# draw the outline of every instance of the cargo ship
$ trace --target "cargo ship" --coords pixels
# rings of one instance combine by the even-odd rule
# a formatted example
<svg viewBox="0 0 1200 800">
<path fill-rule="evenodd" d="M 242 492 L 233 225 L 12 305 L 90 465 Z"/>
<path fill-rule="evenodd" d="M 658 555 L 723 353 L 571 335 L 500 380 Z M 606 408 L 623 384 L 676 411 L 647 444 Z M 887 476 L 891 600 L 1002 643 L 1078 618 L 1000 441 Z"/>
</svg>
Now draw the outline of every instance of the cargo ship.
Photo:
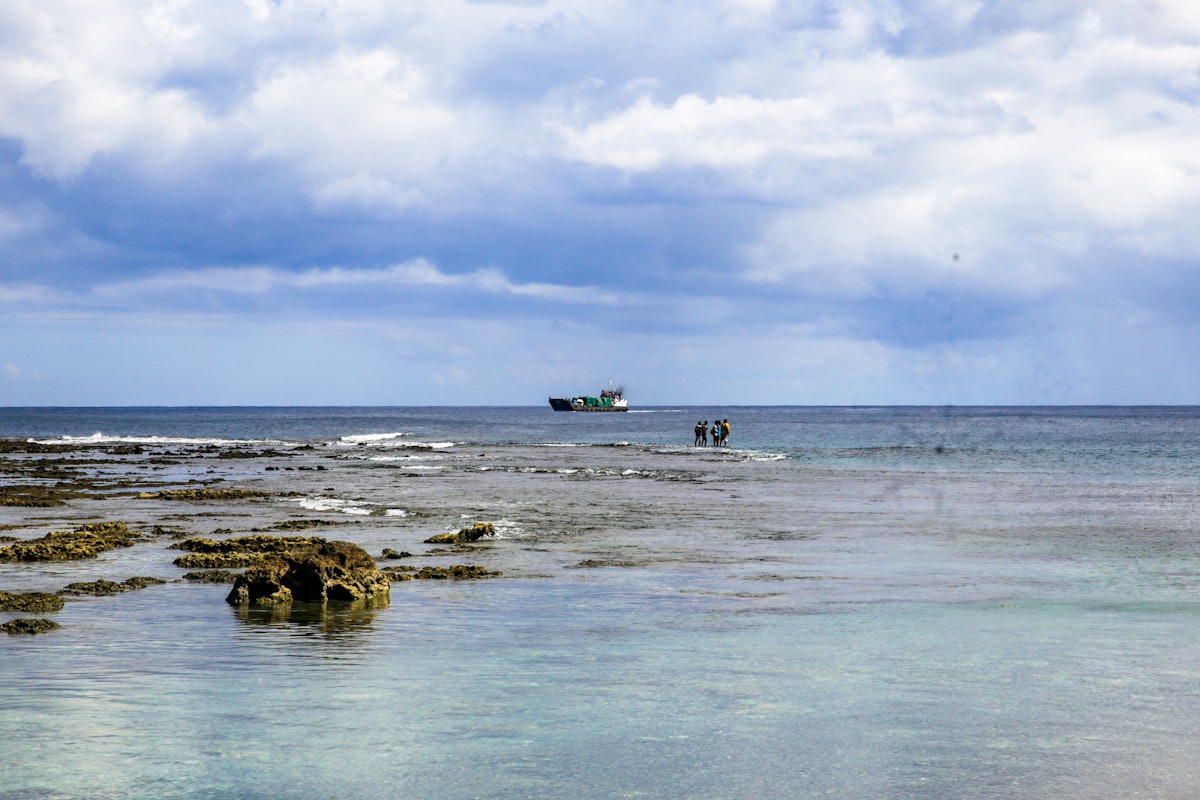
<svg viewBox="0 0 1200 800">
<path fill-rule="evenodd" d="M 556 411 L 597 412 L 623 412 L 628 411 L 628 405 L 623 396 L 623 388 L 612 389 L 610 384 L 610 388 L 603 391 L 597 396 L 582 395 L 568 398 L 549 398 L 550 405 Z"/>
</svg>

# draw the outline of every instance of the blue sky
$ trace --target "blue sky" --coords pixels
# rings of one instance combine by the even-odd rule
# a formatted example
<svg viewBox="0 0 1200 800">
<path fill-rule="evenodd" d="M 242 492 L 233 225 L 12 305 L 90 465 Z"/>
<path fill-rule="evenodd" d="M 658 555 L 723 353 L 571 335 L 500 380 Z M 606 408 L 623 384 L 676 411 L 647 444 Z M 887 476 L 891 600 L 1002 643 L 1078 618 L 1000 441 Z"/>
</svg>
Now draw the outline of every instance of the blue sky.
<svg viewBox="0 0 1200 800">
<path fill-rule="evenodd" d="M 422 2 L 302 0 L 9 0 L 0 6 L 0 405 L 543 404 L 547 395 L 597 390 L 611 379 L 625 385 L 633 404 L 817 404 L 1200 403 L 1200 3 L 829 0 Z"/>
</svg>

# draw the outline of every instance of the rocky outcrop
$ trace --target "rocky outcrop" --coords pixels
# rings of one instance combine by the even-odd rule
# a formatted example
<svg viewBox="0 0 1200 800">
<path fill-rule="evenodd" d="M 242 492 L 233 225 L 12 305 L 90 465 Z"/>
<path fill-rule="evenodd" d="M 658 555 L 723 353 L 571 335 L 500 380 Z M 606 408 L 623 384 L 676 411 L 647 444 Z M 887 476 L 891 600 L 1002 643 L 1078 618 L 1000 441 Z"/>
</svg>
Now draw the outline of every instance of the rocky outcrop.
<svg viewBox="0 0 1200 800">
<path fill-rule="evenodd" d="M 482 538 L 495 536 L 495 530 L 492 523 L 478 522 L 472 526 L 463 528 L 455 533 L 448 533 L 436 535 L 425 540 L 425 543 L 434 544 L 461 544 L 475 542 Z"/>
<path fill-rule="evenodd" d="M 296 547 L 265 564 L 251 568 L 238 577 L 226 600 L 233 605 L 249 604 L 278 605 L 295 601 L 312 603 L 373 601 L 386 600 L 390 591 L 390 578 L 376 567 L 374 559 L 359 546 L 348 542 L 333 541 Z"/>
<path fill-rule="evenodd" d="M 419 568 L 409 567 L 388 567 L 383 569 L 392 581 L 403 581 L 416 579 L 429 580 L 466 580 L 487 578 L 501 575 L 500 571 L 490 571 L 476 565 L 454 565 L 450 566 L 427 566 Z"/>
<path fill-rule="evenodd" d="M 397 551 L 391 548 L 384 548 L 381 554 L 381 558 L 391 560 L 403 559 L 412 557 L 412 554 L 406 551 Z"/>
<path fill-rule="evenodd" d="M 173 561 L 174 565 L 183 568 L 196 570 L 204 569 L 240 568 L 261 565 L 272 559 L 272 555 L 261 553 L 230 552 L 232 553 L 191 553 L 178 557 Z"/>
<path fill-rule="evenodd" d="M 43 486 L 33 485 L 7 485 L 0 488 L 0 506 L 39 508 L 58 506 L 64 505 L 68 498 L 78 496 L 77 493 L 66 492 Z"/>
<path fill-rule="evenodd" d="M 112 595 L 144 588 L 148 586 L 167 583 L 163 579 L 141 576 L 137 576 L 126 579 L 120 583 L 103 579 L 90 582 L 73 582 L 58 592 L 62 595 L 85 596 L 83 595 L 101 596 Z"/>
<path fill-rule="evenodd" d="M 59 628 L 59 624 L 55 621 L 43 618 L 20 618 L 1 624 L 0 629 L 11 635 L 22 634 L 38 634 Z"/>
<path fill-rule="evenodd" d="M 52 532 L 40 538 L 21 542 L 0 548 L 0 562 L 62 561 L 96 557 L 99 553 L 120 547 L 130 547 L 141 537 L 129 530 L 123 522 L 105 522 L 83 525 L 70 532 Z"/>
<path fill-rule="evenodd" d="M 262 566 L 273 560 L 278 556 L 296 549 L 321 545 L 327 541 L 322 537 L 276 536 L 257 534 L 220 540 L 204 538 L 193 538 L 171 545 L 171 549 L 187 550 L 191 552 L 174 560 L 176 566 L 193 570 L 221 568 L 236 568 Z"/>
<path fill-rule="evenodd" d="M 269 493 L 255 490 L 211 488 L 194 488 L 192 489 L 171 489 L 154 492 L 142 492 L 138 494 L 139 499 L 156 499 L 180 501 L 236 500 L 269 497 Z"/>
<path fill-rule="evenodd" d="M 219 540 L 204 538 L 193 538 L 171 545 L 170 549 L 186 550 L 196 553 L 282 553 L 296 548 L 326 543 L 326 539 L 319 537 L 287 536 L 275 536 L 258 534 Z"/>
<path fill-rule="evenodd" d="M 65 606 L 62 598 L 54 594 L 42 592 L 12 593 L 0 591 L 0 611 L 12 611 L 42 613 L 59 611 Z"/>
<path fill-rule="evenodd" d="M 238 576 L 236 573 L 220 569 L 210 569 L 206 570 L 189 572 L 183 575 L 182 579 L 186 581 L 209 583 L 235 583 Z"/>
</svg>

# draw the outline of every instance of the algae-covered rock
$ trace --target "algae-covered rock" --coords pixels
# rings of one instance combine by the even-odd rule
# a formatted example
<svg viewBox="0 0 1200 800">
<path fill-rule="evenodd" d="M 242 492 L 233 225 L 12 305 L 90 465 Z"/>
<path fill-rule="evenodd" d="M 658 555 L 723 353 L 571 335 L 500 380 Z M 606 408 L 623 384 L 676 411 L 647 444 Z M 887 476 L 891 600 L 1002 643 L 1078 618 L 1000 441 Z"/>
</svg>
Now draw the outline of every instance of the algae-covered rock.
<svg viewBox="0 0 1200 800">
<path fill-rule="evenodd" d="M 257 552 L 229 552 L 227 553 L 191 553 L 178 557 L 173 562 L 175 566 L 187 569 L 206 569 L 239 568 L 257 566 L 265 563 L 273 557 L 269 554 Z"/>
<path fill-rule="evenodd" d="M 64 505 L 67 495 L 44 486 L 30 485 L 12 485 L 0 487 L 0 506 L 14 507 L 43 508 Z"/>
<path fill-rule="evenodd" d="M 72 583 L 60 590 L 60 594 L 69 595 L 91 595 L 98 596 L 118 594 L 122 591 L 121 585 L 116 582 L 102 579 L 90 582 L 78 582 Z"/>
<path fill-rule="evenodd" d="M 227 500 L 261 498 L 270 496 L 269 493 L 255 490 L 220 488 L 193 488 L 191 489 L 171 489 L 154 492 L 143 492 L 138 494 L 139 499 L 159 499 L 177 501 L 194 501 Z"/>
<path fill-rule="evenodd" d="M 270 526 L 268 530 L 297 531 L 317 527 L 341 526 L 348 524 L 344 521 L 317 519 L 297 519 L 295 520 L 287 520 L 276 523 Z"/>
<path fill-rule="evenodd" d="M 250 569 L 238 576 L 226 600 L 229 604 L 238 605 L 252 604 L 259 605 L 277 605 L 290 604 L 293 599 L 292 589 L 283 582 L 289 570 L 288 564 L 276 561 L 268 564 Z"/>
<path fill-rule="evenodd" d="M 323 544 L 327 541 L 321 537 L 287 536 L 274 536 L 262 534 L 257 534 L 220 540 L 204 538 L 193 538 L 171 545 L 171 549 L 180 549 L 193 551 L 174 560 L 176 566 L 191 569 L 235 568 L 260 566 L 277 557 L 293 550 L 315 547 Z"/>
<path fill-rule="evenodd" d="M 204 538 L 192 538 L 171 545 L 170 549 L 186 550 L 195 553 L 281 553 L 297 548 L 325 544 L 326 539 L 319 537 L 289 536 L 276 536 L 258 534 L 219 540 Z"/>
<path fill-rule="evenodd" d="M 357 545 L 349 542 L 332 541 L 298 548 L 283 554 L 271 562 L 251 568 L 238 577 L 227 599 L 230 604 L 280 604 L 292 601 L 321 603 L 328 602 L 354 602 L 364 600 L 386 600 L 390 590 L 389 578 L 375 566 L 374 559 Z"/>
<path fill-rule="evenodd" d="M 64 607 L 64 602 L 62 598 L 54 594 L 41 592 L 13 593 L 0 591 L 0 611 L 12 611 L 42 613 L 58 611 Z"/>
<path fill-rule="evenodd" d="M 383 567 L 382 571 L 388 576 L 389 580 L 395 582 L 412 580 L 415 578 L 416 568 L 409 566 L 391 566 L 387 567 Z"/>
<path fill-rule="evenodd" d="M 484 522 L 477 522 L 473 526 L 463 528 L 455 533 L 438 534 L 425 540 L 425 543 L 434 544 L 458 544 L 474 542 L 486 536 L 495 536 L 495 530 L 492 523 Z"/>
<path fill-rule="evenodd" d="M 412 557 L 412 554 L 406 551 L 397 551 L 391 548 L 383 548 L 381 555 L 382 559 L 395 560 Z"/>
<path fill-rule="evenodd" d="M 0 562 L 62 561 L 92 558 L 103 552 L 120 547 L 129 547 L 141 536 L 128 530 L 124 523 L 108 522 L 83 525 L 70 532 L 52 532 L 40 538 L 21 542 L 0 548 Z"/>
<path fill-rule="evenodd" d="M 466 580 L 487 578 L 501 575 L 500 571 L 490 571 L 475 565 L 453 565 L 444 567 L 440 566 L 427 566 L 419 568 L 407 566 L 384 567 L 383 571 L 393 581 L 405 581 L 417 579 L 424 580 Z"/>
<path fill-rule="evenodd" d="M 182 576 L 183 580 L 208 583 L 229 584 L 235 583 L 239 574 L 221 569 L 209 569 L 207 570 L 189 572 Z"/>
<path fill-rule="evenodd" d="M 164 579 L 142 576 L 137 576 L 126 579 L 120 583 L 103 579 L 90 582 L 74 582 L 58 592 L 62 595 L 73 595 L 80 596 L 84 595 L 103 596 L 116 594 L 144 588 L 148 586 L 166 583 Z"/>
<path fill-rule="evenodd" d="M 475 565 L 454 565 L 446 567 L 440 567 L 428 566 L 420 568 L 413 576 L 417 579 L 446 580 L 461 580 L 478 579 L 498 576 L 502 573 L 495 571 L 490 571 Z"/>
<path fill-rule="evenodd" d="M 56 621 L 43 618 L 20 618 L 1 624 L 0 629 L 11 635 L 26 634 L 30 635 L 43 633 L 61 627 Z"/>
</svg>

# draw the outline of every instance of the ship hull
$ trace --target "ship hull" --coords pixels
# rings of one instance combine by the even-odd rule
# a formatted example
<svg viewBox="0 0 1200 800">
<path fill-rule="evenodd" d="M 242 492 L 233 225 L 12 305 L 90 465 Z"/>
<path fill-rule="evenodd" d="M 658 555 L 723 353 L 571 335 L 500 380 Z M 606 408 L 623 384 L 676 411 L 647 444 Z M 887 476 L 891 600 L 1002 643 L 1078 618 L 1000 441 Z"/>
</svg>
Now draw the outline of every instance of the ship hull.
<svg viewBox="0 0 1200 800">
<path fill-rule="evenodd" d="M 624 400 L 615 401 L 612 405 L 587 405 L 583 402 L 583 398 L 552 398 L 548 400 L 554 411 L 581 412 L 585 413 L 596 412 L 626 412 L 629 408 Z"/>
</svg>

